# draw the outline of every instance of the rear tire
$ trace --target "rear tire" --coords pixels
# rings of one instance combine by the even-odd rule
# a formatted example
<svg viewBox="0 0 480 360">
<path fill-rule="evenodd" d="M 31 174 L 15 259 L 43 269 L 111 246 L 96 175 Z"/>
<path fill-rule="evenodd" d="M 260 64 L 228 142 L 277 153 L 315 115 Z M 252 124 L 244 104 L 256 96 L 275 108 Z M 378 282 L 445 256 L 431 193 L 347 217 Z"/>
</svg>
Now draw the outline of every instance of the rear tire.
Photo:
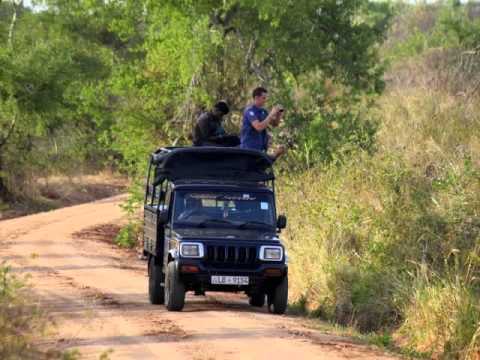
<svg viewBox="0 0 480 360">
<path fill-rule="evenodd" d="M 253 293 L 249 298 L 249 303 L 251 306 L 258 307 L 263 307 L 265 303 L 265 295 L 262 291 L 262 293 Z"/>
<path fill-rule="evenodd" d="M 164 286 L 160 285 L 164 282 L 162 268 L 161 266 L 155 264 L 155 256 L 150 256 L 148 267 L 149 283 L 149 297 L 150 303 L 155 305 L 164 304 Z"/>
<path fill-rule="evenodd" d="M 284 314 L 287 308 L 288 302 L 288 276 L 285 276 L 282 281 L 278 284 L 268 296 L 268 306 L 269 312 L 276 314 Z"/>
<path fill-rule="evenodd" d="M 172 311 L 180 311 L 183 309 L 185 302 L 185 285 L 181 282 L 174 260 L 168 264 L 165 282 L 165 303 L 167 310 Z"/>
</svg>

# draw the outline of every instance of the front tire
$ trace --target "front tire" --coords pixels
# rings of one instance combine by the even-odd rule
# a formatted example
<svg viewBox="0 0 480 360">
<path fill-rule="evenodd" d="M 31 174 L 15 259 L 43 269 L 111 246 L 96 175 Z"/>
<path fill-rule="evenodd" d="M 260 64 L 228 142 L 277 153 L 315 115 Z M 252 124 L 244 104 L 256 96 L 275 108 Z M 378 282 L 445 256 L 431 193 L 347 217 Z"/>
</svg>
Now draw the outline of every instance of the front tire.
<svg viewBox="0 0 480 360">
<path fill-rule="evenodd" d="M 185 285 L 180 281 L 179 274 L 174 261 L 168 263 L 165 284 L 165 303 L 167 310 L 172 311 L 180 311 L 183 309 L 185 302 Z"/>
<path fill-rule="evenodd" d="M 287 308 L 288 300 L 288 276 L 285 276 L 282 280 L 273 290 L 268 296 L 268 306 L 269 312 L 276 314 L 284 314 Z"/>
<path fill-rule="evenodd" d="M 163 278 L 162 267 L 156 264 L 155 263 L 155 256 L 150 256 L 148 267 L 149 283 L 149 297 L 150 303 L 155 305 L 164 304 L 164 286 L 161 285 L 164 280 Z"/>
</svg>

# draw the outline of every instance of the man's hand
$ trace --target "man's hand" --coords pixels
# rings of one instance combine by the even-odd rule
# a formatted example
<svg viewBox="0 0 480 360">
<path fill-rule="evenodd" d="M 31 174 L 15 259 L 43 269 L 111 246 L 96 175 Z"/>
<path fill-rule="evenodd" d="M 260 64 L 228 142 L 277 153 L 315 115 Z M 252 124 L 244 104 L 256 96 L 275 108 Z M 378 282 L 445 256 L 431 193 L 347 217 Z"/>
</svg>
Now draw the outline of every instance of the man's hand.
<svg viewBox="0 0 480 360">
<path fill-rule="evenodd" d="M 278 112 L 275 117 L 272 118 L 271 125 L 274 127 L 278 127 L 280 124 L 283 117 L 284 112 Z"/>
<path fill-rule="evenodd" d="M 280 110 L 284 109 L 281 106 L 277 105 L 272 108 L 272 109 L 266 119 L 263 121 L 256 120 L 252 121 L 251 125 L 259 132 L 264 130 L 270 125 L 274 126 L 278 126 L 281 116 L 284 113 Z"/>
<path fill-rule="evenodd" d="M 271 112 L 270 115 L 272 117 L 271 122 L 270 122 L 273 127 L 278 127 L 280 123 L 284 113 L 283 107 L 279 105 L 277 105 L 273 107 Z"/>
</svg>

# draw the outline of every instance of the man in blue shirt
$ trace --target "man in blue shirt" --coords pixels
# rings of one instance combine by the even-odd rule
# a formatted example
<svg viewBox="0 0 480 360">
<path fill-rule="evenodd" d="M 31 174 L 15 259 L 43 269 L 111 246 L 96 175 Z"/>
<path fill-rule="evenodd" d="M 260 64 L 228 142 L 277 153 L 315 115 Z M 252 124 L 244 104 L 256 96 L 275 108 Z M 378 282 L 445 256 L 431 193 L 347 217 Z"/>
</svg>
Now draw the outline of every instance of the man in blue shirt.
<svg viewBox="0 0 480 360">
<path fill-rule="evenodd" d="M 262 87 L 258 87 L 253 90 L 252 96 L 253 98 L 253 104 L 245 109 L 243 116 L 243 122 L 240 136 L 241 144 L 241 148 L 252 149 L 267 152 L 270 138 L 267 129 L 269 125 L 277 126 L 283 114 L 283 108 L 279 106 L 274 106 L 270 113 L 263 107 L 267 100 L 268 91 Z M 272 157 L 275 160 L 286 151 L 284 147 L 280 147 L 275 152 Z"/>
</svg>

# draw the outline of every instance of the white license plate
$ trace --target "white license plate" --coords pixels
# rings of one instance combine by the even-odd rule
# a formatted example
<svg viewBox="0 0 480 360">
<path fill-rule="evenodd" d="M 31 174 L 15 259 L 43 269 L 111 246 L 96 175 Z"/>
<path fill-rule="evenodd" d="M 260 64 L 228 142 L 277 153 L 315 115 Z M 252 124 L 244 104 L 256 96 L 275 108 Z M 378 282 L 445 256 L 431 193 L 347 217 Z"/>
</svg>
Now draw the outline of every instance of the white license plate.
<svg viewBox="0 0 480 360">
<path fill-rule="evenodd" d="M 249 277 L 247 276 L 217 276 L 213 275 L 212 277 L 211 275 L 211 284 L 218 285 L 248 285 L 249 283 Z"/>
</svg>

